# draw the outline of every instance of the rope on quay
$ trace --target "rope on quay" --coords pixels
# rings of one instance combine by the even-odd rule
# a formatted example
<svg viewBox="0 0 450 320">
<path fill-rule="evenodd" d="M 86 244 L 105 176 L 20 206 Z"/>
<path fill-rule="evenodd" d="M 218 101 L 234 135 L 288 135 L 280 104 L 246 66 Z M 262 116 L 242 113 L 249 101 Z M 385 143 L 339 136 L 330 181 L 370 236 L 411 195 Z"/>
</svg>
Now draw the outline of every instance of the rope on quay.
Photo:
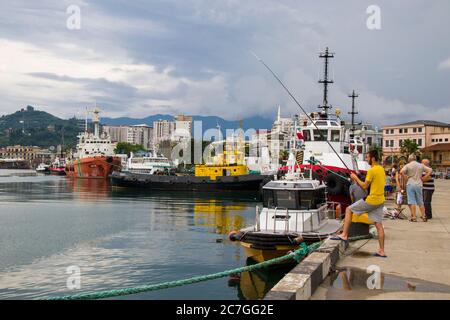
<svg viewBox="0 0 450 320">
<path fill-rule="evenodd" d="M 102 291 L 55 297 L 48 298 L 47 300 L 87 300 L 102 299 L 128 295 L 165 289 L 202 282 L 225 277 L 234 274 L 258 270 L 290 259 L 295 259 L 298 263 L 307 255 L 320 247 L 324 241 L 321 241 L 308 246 L 304 243 L 300 244 L 300 248 L 281 257 L 276 258 L 253 265 L 232 269 L 217 273 L 206 275 L 198 276 L 191 278 L 181 280 L 165 282 L 157 284 L 152 284 L 120 289 Z M 368 236 L 359 236 L 357 237 L 349 238 L 349 241 L 354 241 L 368 238 Z"/>
</svg>

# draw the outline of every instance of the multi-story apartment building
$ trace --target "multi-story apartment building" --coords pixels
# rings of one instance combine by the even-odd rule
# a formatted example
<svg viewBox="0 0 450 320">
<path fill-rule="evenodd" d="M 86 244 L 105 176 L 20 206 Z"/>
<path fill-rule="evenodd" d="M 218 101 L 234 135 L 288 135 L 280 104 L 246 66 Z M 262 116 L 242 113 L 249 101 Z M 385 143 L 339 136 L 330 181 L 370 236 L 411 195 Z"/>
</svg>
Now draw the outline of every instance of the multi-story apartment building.
<svg viewBox="0 0 450 320">
<path fill-rule="evenodd" d="M 109 135 L 112 142 L 126 142 L 134 144 L 138 144 L 142 145 L 145 149 L 153 149 L 153 128 L 144 124 L 139 125 L 132 125 L 128 126 L 124 125 L 115 126 L 109 125 L 103 126 L 103 131 Z"/>
<path fill-rule="evenodd" d="M 175 122 L 170 121 L 166 120 L 159 120 L 153 122 L 153 143 L 156 149 L 161 142 L 171 140 L 172 133 L 174 132 L 175 128 Z"/>
<path fill-rule="evenodd" d="M 434 121 L 421 120 L 395 125 L 383 126 L 383 155 L 385 158 L 393 156 L 401 156 L 401 146 L 404 141 L 408 139 L 416 142 L 420 150 L 439 143 L 449 143 L 450 139 L 450 124 Z"/>
<path fill-rule="evenodd" d="M 192 116 L 188 116 L 180 115 L 176 117 L 175 118 L 174 130 L 172 134 L 171 140 L 176 141 L 180 141 L 186 139 L 190 139 L 192 135 L 192 125 L 193 121 Z"/>
</svg>

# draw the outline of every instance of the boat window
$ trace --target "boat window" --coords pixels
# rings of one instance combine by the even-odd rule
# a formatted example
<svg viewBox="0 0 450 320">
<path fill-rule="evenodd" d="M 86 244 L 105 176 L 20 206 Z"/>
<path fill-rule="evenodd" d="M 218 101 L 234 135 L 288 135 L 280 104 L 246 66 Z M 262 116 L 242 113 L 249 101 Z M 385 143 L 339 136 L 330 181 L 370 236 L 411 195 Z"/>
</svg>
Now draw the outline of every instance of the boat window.
<svg viewBox="0 0 450 320">
<path fill-rule="evenodd" d="M 314 136 L 314 141 L 327 141 L 327 136 L 328 132 L 325 128 L 324 130 L 313 130 Z"/>
<path fill-rule="evenodd" d="M 304 141 L 311 141 L 311 134 L 310 130 L 303 130 L 303 133 Z"/>
<path fill-rule="evenodd" d="M 276 195 L 276 204 L 278 208 L 295 209 L 297 209 L 297 205 L 295 193 L 294 191 L 284 190 L 277 190 Z"/>
<path fill-rule="evenodd" d="M 314 123 L 318 126 L 327 126 L 327 121 L 317 121 Z"/>
<path fill-rule="evenodd" d="M 340 141 L 340 131 L 338 130 L 331 130 L 331 141 L 338 142 Z"/>
<path fill-rule="evenodd" d="M 300 210 L 304 210 L 315 209 L 314 202 L 314 197 L 313 190 L 303 190 L 305 191 L 298 192 L 299 196 L 299 200 Z"/>
<path fill-rule="evenodd" d="M 318 206 L 324 203 L 326 203 L 327 199 L 326 198 L 325 189 L 323 188 L 314 191 L 315 195 L 315 207 L 318 208 Z"/>
<path fill-rule="evenodd" d="M 263 206 L 268 208 L 272 208 L 275 207 L 273 190 L 263 190 Z"/>
</svg>

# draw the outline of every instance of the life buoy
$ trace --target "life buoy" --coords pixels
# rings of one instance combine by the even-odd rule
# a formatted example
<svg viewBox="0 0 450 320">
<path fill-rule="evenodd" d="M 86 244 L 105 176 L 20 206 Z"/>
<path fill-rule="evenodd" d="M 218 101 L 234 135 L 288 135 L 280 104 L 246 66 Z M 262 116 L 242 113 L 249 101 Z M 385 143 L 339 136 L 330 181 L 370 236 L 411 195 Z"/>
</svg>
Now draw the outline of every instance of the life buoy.
<svg viewBox="0 0 450 320">
<path fill-rule="evenodd" d="M 344 192 L 345 185 L 345 181 L 341 178 L 337 176 L 332 173 L 328 173 L 325 178 L 324 180 L 326 185 L 327 185 L 327 190 L 330 195 L 336 195 L 340 194 Z"/>
</svg>

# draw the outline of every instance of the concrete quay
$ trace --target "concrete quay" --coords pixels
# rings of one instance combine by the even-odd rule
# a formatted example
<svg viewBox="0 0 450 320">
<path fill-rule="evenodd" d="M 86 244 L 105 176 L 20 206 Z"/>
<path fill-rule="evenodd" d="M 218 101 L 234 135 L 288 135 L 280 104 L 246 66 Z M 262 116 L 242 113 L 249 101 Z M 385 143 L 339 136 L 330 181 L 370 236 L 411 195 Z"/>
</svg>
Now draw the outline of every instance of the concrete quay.
<svg viewBox="0 0 450 320">
<path fill-rule="evenodd" d="M 320 300 L 417 299 L 450 299 L 450 180 L 437 179 L 432 204 L 434 218 L 425 223 L 421 221 L 414 223 L 407 220 L 383 220 L 386 236 L 385 250 L 388 258 L 373 257 L 378 247 L 378 239 L 362 240 L 350 243 L 349 249 L 344 251 L 340 242 L 328 240 L 322 246 L 320 252 L 314 252 L 287 274 L 266 296 L 265 300 L 282 299 Z M 394 207 L 394 201 L 387 201 L 386 207 Z M 410 214 L 409 210 L 406 206 L 403 212 L 409 218 Z"/>
</svg>

